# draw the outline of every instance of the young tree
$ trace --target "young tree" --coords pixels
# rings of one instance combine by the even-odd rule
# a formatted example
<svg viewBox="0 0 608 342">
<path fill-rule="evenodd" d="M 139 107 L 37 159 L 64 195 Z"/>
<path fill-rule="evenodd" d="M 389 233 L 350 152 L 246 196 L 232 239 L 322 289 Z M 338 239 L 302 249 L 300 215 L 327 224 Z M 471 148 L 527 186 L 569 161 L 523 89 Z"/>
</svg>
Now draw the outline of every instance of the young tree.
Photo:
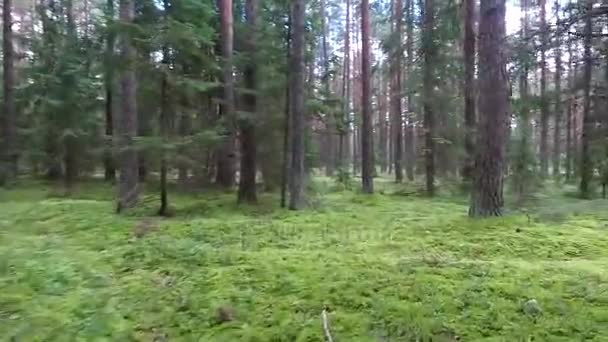
<svg viewBox="0 0 608 342">
<path fill-rule="evenodd" d="M 362 129 L 361 134 L 362 192 L 372 194 L 374 190 L 373 185 L 374 161 L 373 157 L 372 124 L 371 81 L 371 74 L 370 27 L 369 0 L 361 0 L 361 25 L 362 53 L 361 63 L 362 93 Z"/>
<path fill-rule="evenodd" d="M 434 39 L 435 13 L 435 7 L 434 0 L 425 0 L 423 15 L 422 50 L 424 55 L 423 92 L 424 119 L 425 137 L 425 163 L 426 185 L 426 191 L 429 196 L 434 196 L 435 192 L 434 178 L 435 174 L 435 121 L 433 105 L 435 100 L 434 96 L 435 78 L 434 73 L 436 50 Z"/>
<path fill-rule="evenodd" d="M 4 185 L 7 181 L 11 181 L 17 176 L 17 126 L 15 102 L 15 94 L 14 90 L 15 86 L 14 54 L 13 39 L 12 0 L 3 0 L 3 109 L 3 144 L 0 159 L 0 185 Z"/>
<path fill-rule="evenodd" d="M 463 46 L 464 58 L 464 113 L 465 135 L 465 159 L 462 174 L 464 181 L 467 183 L 471 182 L 474 162 L 475 144 L 475 127 L 476 119 L 475 96 L 475 49 L 476 41 L 474 28 L 475 24 L 476 0 L 464 0 L 465 13 L 464 14 L 464 42 Z"/>
<path fill-rule="evenodd" d="M 244 74 L 245 81 L 245 85 L 248 91 L 243 97 L 247 117 L 240 119 L 241 134 L 240 138 L 241 148 L 240 174 L 238 196 L 238 202 L 246 202 L 253 203 L 257 202 L 256 177 L 256 155 L 255 122 L 254 118 L 257 114 L 257 98 L 258 94 L 257 75 L 257 64 L 256 43 L 258 26 L 257 23 L 257 0 L 246 0 L 245 9 L 248 30 L 246 42 L 246 48 L 248 55 L 248 59 Z"/>
<path fill-rule="evenodd" d="M 137 122 L 136 88 L 137 86 L 134 68 L 135 58 L 135 50 L 133 44 L 133 40 L 129 32 L 123 30 L 120 35 L 121 51 L 121 59 L 124 65 L 121 71 L 120 86 L 121 113 L 119 119 L 117 120 L 118 146 L 120 150 L 120 165 L 119 188 L 117 212 L 134 207 L 138 200 L 138 161 L 134 138 L 137 134 L 138 120 Z M 134 4 L 133 0 L 120 0 L 119 7 L 119 18 L 123 25 L 128 26 L 133 22 L 134 14 Z"/>
<path fill-rule="evenodd" d="M 220 30 L 223 64 L 223 95 L 221 105 L 221 112 L 225 133 L 225 138 L 217 153 L 216 183 L 225 188 L 229 188 L 233 186 L 234 182 L 234 134 L 232 125 L 235 115 L 234 84 L 233 67 L 233 21 L 232 0 L 218 0 L 220 19 Z"/>
<path fill-rule="evenodd" d="M 289 209 L 296 210 L 303 208 L 305 204 L 304 197 L 304 188 L 305 170 L 304 166 L 305 144 L 305 121 L 304 78 L 305 69 L 304 65 L 305 31 L 305 0 L 294 0 L 292 3 L 292 28 L 291 49 L 290 54 L 291 60 L 289 74 L 290 79 L 291 123 L 291 166 L 289 170 L 289 190 L 290 194 L 289 203 Z"/>
<path fill-rule="evenodd" d="M 506 27 L 505 20 L 505 0 L 490 0 L 481 2 L 480 11 L 479 38 L 479 87 L 485 91 L 479 98 L 479 118 L 477 140 L 477 151 L 475 161 L 475 175 L 469 211 L 469 216 L 474 217 L 501 216 L 502 212 L 503 200 L 503 169 L 509 107 L 505 56 L 503 51 Z"/>
<path fill-rule="evenodd" d="M 393 22 L 393 36 L 391 42 L 391 51 L 390 78 L 391 82 L 390 91 L 390 102 L 391 124 L 393 143 L 393 158 L 396 183 L 401 183 L 403 179 L 402 161 L 403 153 L 403 136 L 402 113 L 402 76 L 401 63 L 403 56 L 402 44 L 403 8 L 401 0 L 392 0 Z"/>
</svg>

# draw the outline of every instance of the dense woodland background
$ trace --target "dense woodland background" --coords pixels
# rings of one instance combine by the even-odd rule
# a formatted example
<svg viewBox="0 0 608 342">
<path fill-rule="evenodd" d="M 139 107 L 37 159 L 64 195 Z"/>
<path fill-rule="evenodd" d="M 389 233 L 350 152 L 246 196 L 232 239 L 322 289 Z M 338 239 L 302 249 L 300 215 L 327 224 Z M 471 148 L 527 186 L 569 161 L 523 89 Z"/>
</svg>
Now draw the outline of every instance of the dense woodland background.
<svg viewBox="0 0 608 342">
<path fill-rule="evenodd" d="M 470 216 L 501 215 L 504 188 L 513 189 L 522 204 L 548 178 L 579 184 L 581 197 L 593 198 L 600 187 L 606 192 L 608 144 L 608 40 L 607 36 L 608 4 L 592 1 L 519 2 L 410 0 L 368 1 L 197 0 L 133 1 L 59 0 L 4 2 L 3 47 L 2 184 L 11 184 L 19 174 L 61 180 L 68 192 L 79 179 L 102 176 L 109 182 L 118 181 L 117 211 L 137 205 L 144 181 L 161 183 L 160 214 L 167 214 L 169 198 L 166 184 L 175 182 L 185 189 L 238 186 L 238 202 L 255 202 L 258 191 L 281 191 L 281 205 L 294 209 L 305 208 L 310 176 L 321 171 L 349 188 L 361 177 L 361 191 L 372 194 L 374 176 L 389 173 L 397 183 L 423 178 L 425 192 L 432 197 L 443 180 L 459 180 L 471 194 Z M 507 34 L 504 19 L 508 8 L 510 25 L 519 29 Z M 513 12 L 521 14 L 519 25 L 513 25 Z"/>
</svg>

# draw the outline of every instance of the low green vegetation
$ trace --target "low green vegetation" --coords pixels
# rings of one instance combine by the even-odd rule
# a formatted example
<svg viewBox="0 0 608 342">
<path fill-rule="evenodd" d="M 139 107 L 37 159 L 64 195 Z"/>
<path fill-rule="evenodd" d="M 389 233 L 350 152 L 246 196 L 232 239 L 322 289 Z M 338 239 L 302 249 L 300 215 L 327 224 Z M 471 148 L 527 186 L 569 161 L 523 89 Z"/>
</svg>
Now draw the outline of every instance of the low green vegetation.
<svg viewBox="0 0 608 342">
<path fill-rule="evenodd" d="M 541 201 L 545 206 L 512 213 L 500 219 L 468 220 L 466 199 L 454 195 L 430 200 L 386 183 L 379 185 L 382 194 L 367 196 L 348 191 L 336 192 L 318 190 L 306 211 L 294 212 L 278 209 L 274 195 L 261 196 L 259 207 L 237 207 L 233 194 L 210 193 L 180 194 L 171 199 L 175 216 L 163 219 L 152 216 L 158 201 L 148 194 L 135 212 L 120 216 L 113 213 L 113 190 L 100 183 L 82 184 L 69 197 L 45 183 L 31 182 L 0 194 L 0 340 L 24 341 L 324 341 L 321 310 L 328 309 L 331 333 L 336 341 L 608 341 L 608 216 L 606 200 L 582 201 L 555 193 Z M 329 189 L 331 182 L 318 182 L 318 189 Z"/>
</svg>

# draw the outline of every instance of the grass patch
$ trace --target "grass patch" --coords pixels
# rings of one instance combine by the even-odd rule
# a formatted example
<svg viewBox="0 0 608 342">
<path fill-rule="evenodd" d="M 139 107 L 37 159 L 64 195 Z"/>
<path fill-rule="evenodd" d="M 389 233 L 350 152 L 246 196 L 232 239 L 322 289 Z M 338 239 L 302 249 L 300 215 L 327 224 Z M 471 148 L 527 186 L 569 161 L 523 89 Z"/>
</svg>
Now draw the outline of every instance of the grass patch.
<svg viewBox="0 0 608 342">
<path fill-rule="evenodd" d="M 337 341 L 608 341 L 608 219 L 602 211 L 585 210 L 589 205 L 606 208 L 606 201 L 588 202 L 561 198 L 559 204 L 573 208 L 557 220 L 545 219 L 547 206 L 497 219 L 477 221 L 466 218 L 466 201 L 461 198 L 428 199 L 421 196 L 399 196 L 390 191 L 390 182 L 385 182 L 386 194 L 367 196 L 352 192 L 322 193 L 322 210 L 293 212 L 277 209 L 275 196 L 264 195 L 259 206 L 236 206 L 234 194 L 213 193 L 172 195 L 176 216 L 169 219 L 145 218 L 155 212 L 156 203 L 151 200 L 126 217 L 113 214 L 112 190 L 100 183 L 84 183 L 69 197 L 53 195 L 53 188 L 44 183 L 29 183 L 0 195 L 0 336 L 18 341 L 69 341 L 73 340 L 142 341 L 323 341 L 320 312 L 329 307 L 332 333 Z M 137 232 L 143 220 L 151 220 L 154 227 L 139 237 Z M 528 300 L 536 300 L 540 310 L 531 314 L 524 309 Z"/>
</svg>

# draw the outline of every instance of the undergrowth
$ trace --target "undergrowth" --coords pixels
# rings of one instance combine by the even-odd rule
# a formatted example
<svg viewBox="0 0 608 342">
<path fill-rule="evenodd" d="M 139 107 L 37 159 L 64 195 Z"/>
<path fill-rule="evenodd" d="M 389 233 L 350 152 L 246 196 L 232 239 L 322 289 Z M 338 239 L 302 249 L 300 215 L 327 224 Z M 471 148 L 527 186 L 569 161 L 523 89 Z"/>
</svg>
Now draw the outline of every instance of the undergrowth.
<svg viewBox="0 0 608 342">
<path fill-rule="evenodd" d="M 300 212 L 281 211 L 273 194 L 261 197 L 259 206 L 237 206 L 231 193 L 171 194 L 176 216 L 168 219 L 150 217 L 158 204 L 150 194 L 139 208 L 128 215 L 118 216 L 113 213 L 113 191 L 103 184 L 85 183 L 67 197 L 44 183 L 33 183 L 0 193 L 0 339 L 18 341 L 324 341 L 320 312 L 328 308 L 331 332 L 336 341 L 608 341 L 608 231 L 607 202 L 549 196 L 545 202 L 566 207 L 555 221 L 549 207 L 540 205 L 497 219 L 474 221 L 466 218 L 466 199 L 450 196 L 431 200 L 388 182 L 379 184 L 379 193 L 370 197 L 350 191 L 318 192 L 319 206 Z M 540 309 L 532 313 L 523 309 L 533 299 Z"/>
</svg>

